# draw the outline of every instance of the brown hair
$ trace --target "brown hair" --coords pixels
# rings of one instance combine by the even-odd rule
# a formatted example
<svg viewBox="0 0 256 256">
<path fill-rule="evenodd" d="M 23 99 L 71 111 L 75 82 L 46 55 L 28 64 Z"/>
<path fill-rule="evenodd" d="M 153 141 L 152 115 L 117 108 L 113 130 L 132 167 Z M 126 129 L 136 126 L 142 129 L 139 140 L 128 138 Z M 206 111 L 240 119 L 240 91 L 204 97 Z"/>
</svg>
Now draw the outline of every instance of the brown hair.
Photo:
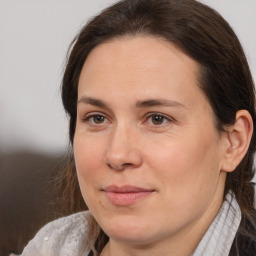
<svg viewBox="0 0 256 256">
<path fill-rule="evenodd" d="M 228 173 L 225 188 L 225 196 L 229 189 L 233 191 L 242 211 L 242 221 L 236 238 L 232 248 L 233 252 L 241 251 L 241 242 L 244 237 L 256 240 L 255 234 L 256 227 L 255 220 L 256 212 L 254 206 L 254 185 L 251 181 L 254 175 L 253 164 L 253 155 L 256 143 L 255 130 L 255 96 L 253 81 L 246 58 L 239 40 L 227 22 L 215 11 L 209 7 L 194 0 L 122 0 L 102 12 L 91 20 L 82 29 L 73 42 L 68 57 L 62 85 L 62 98 L 64 107 L 69 117 L 69 137 L 72 146 L 76 124 L 76 109 L 78 81 L 82 67 L 90 51 L 98 45 L 109 40 L 127 35 L 148 35 L 163 38 L 176 45 L 185 53 L 199 63 L 201 70 L 199 78 L 201 89 L 207 97 L 215 114 L 217 130 L 222 131 L 224 126 L 234 123 L 237 110 L 243 109 L 248 110 L 252 117 L 254 126 L 254 131 L 248 151 L 246 155 L 234 172 Z M 77 179 L 72 178 L 73 182 L 69 187 L 78 193 L 73 193 L 71 202 L 81 202 L 81 195 L 78 189 Z M 68 175 L 76 177 L 74 164 L 70 163 L 73 168 L 69 168 Z M 99 237 L 108 239 L 102 230 Z M 100 252 L 105 243 L 104 240 L 98 248 Z M 79 207 L 74 210 L 84 209 Z M 67 179 L 68 184 L 70 179 Z"/>
</svg>

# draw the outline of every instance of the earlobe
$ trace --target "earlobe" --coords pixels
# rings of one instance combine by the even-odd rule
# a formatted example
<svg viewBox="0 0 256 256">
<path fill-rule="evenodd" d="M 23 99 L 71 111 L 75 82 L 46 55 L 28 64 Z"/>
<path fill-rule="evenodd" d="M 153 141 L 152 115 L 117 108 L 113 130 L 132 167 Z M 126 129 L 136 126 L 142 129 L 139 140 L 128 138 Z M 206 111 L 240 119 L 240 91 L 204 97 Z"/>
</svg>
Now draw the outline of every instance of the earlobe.
<svg viewBox="0 0 256 256">
<path fill-rule="evenodd" d="M 228 142 L 226 147 L 224 150 L 224 154 L 222 163 L 221 170 L 226 172 L 230 172 L 234 171 L 241 161 L 246 154 L 249 147 L 253 131 L 253 122 L 250 113 L 246 110 L 239 110 L 236 114 L 236 119 L 235 123 L 227 128 L 227 138 Z"/>
</svg>

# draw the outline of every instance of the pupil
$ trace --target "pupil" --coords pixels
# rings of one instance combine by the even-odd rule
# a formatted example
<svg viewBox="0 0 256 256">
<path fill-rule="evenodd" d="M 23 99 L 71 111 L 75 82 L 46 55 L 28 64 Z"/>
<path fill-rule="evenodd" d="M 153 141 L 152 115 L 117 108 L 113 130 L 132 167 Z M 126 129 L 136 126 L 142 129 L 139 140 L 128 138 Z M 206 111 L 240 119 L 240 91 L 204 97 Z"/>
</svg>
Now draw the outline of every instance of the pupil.
<svg viewBox="0 0 256 256">
<path fill-rule="evenodd" d="M 94 116 L 93 118 L 95 123 L 99 124 L 100 123 L 104 122 L 104 117 L 102 116 Z"/>
<path fill-rule="evenodd" d="M 163 123 L 163 117 L 161 116 L 154 116 L 153 119 L 153 124 L 154 124 L 158 125 Z"/>
</svg>

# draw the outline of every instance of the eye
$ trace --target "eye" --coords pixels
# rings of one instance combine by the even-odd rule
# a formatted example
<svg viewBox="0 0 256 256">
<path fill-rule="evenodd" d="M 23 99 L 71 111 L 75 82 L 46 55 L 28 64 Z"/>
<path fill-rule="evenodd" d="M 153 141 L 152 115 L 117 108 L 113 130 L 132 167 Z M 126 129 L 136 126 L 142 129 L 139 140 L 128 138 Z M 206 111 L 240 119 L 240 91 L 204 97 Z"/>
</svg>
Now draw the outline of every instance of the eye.
<svg viewBox="0 0 256 256">
<path fill-rule="evenodd" d="M 160 115 L 153 115 L 152 117 L 151 115 L 151 120 L 152 124 L 157 125 L 161 125 L 166 121 L 165 117 L 164 117 Z"/>
<path fill-rule="evenodd" d="M 166 123 L 172 121 L 172 120 L 170 117 L 166 117 L 165 115 L 158 113 L 152 113 L 147 116 L 148 123 L 149 122 L 151 123 L 149 124 L 156 126 L 160 126 L 166 124 Z"/>
<path fill-rule="evenodd" d="M 89 120 L 94 123 L 96 124 L 100 124 L 105 122 L 106 118 L 104 116 L 98 115 L 94 115 L 90 117 Z"/>
<path fill-rule="evenodd" d="M 87 116 L 83 119 L 83 122 L 86 122 L 92 125 L 99 125 L 104 123 L 108 120 L 107 119 L 105 116 L 98 114 L 91 114 Z"/>
</svg>

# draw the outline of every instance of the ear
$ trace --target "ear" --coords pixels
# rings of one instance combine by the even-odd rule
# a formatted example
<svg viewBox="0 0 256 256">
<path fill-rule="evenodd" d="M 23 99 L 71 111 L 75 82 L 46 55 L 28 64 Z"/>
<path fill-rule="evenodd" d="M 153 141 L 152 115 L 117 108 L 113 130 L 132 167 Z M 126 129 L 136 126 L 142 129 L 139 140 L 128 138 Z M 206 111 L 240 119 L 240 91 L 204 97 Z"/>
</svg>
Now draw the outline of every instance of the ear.
<svg viewBox="0 0 256 256">
<path fill-rule="evenodd" d="M 221 170 L 227 172 L 233 172 L 242 160 L 246 153 L 249 147 L 253 131 L 253 123 L 252 118 L 250 114 L 247 110 L 239 110 L 236 114 L 236 119 L 234 125 L 227 127 L 227 137 L 225 138 L 227 142 L 224 147 L 224 151 L 223 160 L 221 166 Z"/>
</svg>

